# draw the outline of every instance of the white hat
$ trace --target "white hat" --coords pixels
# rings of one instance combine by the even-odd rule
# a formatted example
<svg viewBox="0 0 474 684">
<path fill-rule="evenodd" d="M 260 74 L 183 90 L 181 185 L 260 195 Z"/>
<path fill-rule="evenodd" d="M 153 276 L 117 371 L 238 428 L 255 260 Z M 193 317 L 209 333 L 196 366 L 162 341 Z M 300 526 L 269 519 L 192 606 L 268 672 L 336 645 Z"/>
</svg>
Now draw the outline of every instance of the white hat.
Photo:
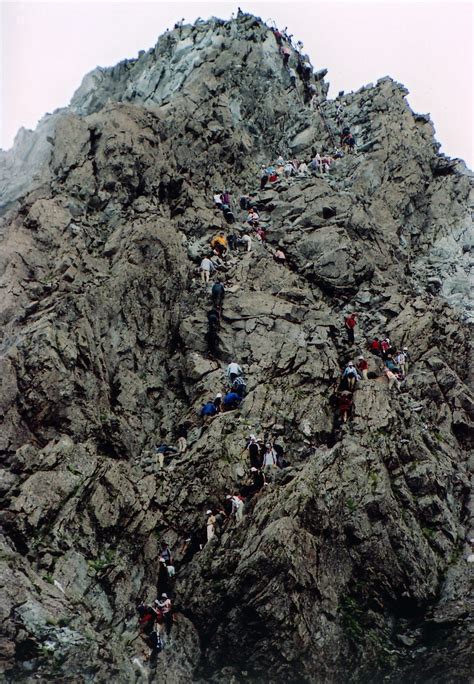
<svg viewBox="0 0 474 684">
<path fill-rule="evenodd" d="M 162 593 L 161 598 L 165 598 L 166 599 L 168 598 L 166 593 Z"/>
<path fill-rule="evenodd" d="M 215 398 L 222 398 L 222 393 L 217 393 Z"/>
<path fill-rule="evenodd" d="M 207 510 L 206 513 L 207 515 L 211 515 L 212 513 L 212 511 L 211 510 Z"/>
<path fill-rule="evenodd" d="M 226 495 L 226 500 L 228 500 L 232 498 L 232 496 L 230 495 Z"/>
<path fill-rule="evenodd" d="M 409 349 L 406 347 L 407 346 L 403 347 L 403 351 L 407 351 Z"/>
<path fill-rule="evenodd" d="M 364 360 L 364 356 L 359 356 L 358 359 L 360 360 Z"/>
<path fill-rule="evenodd" d="M 257 468 L 255 467 L 251 467 L 251 472 L 257 472 Z"/>
<path fill-rule="evenodd" d="M 354 365 L 352 361 L 349 361 L 347 365 L 349 366 L 353 366 Z"/>
<path fill-rule="evenodd" d="M 249 437 L 250 440 L 255 441 L 256 441 L 256 436 L 254 434 L 250 434 Z"/>
</svg>

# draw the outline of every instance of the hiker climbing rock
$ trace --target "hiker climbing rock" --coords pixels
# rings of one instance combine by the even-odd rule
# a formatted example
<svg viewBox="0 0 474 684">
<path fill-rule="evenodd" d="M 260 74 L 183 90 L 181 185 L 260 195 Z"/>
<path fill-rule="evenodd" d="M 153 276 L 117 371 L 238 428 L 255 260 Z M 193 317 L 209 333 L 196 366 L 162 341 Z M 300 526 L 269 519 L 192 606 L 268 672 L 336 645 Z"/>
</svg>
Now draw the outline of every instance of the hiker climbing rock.
<svg viewBox="0 0 474 684">
<path fill-rule="evenodd" d="M 217 310 L 221 311 L 222 309 L 225 293 L 225 288 L 220 278 L 218 278 L 212 287 L 211 292 L 212 301 L 213 305 Z"/>
<path fill-rule="evenodd" d="M 369 345 L 369 349 L 371 352 L 373 354 L 380 357 L 382 353 L 382 350 L 381 343 L 378 337 L 375 337 Z"/>
<path fill-rule="evenodd" d="M 395 384 L 397 388 L 399 391 L 401 388 L 401 383 L 396 373 L 395 373 L 391 370 L 389 368 L 385 368 L 383 374 L 387 380 L 388 382 L 388 387 L 390 391 Z"/>
<path fill-rule="evenodd" d="M 211 541 L 211 539 L 215 536 L 215 532 L 216 518 L 213 513 L 210 509 L 206 511 L 207 519 L 206 525 L 207 533 L 207 542 Z"/>
<path fill-rule="evenodd" d="M 222 399 L 222 411 L 228 411 L 233 410 L 239 407 L 239 406 L 242 401 L 242 397 L 234 391 L 226 393 Z"/>
<path fill-rule="evenodd" d="M 356 320 L 357 314 L 353 312 L 351 315 L 345 318 L 344 324 L 346 329 L 348 342 L 353 345 L 355 341 L 355 327 L 357 322 Z"/>
<path fill-rule="evenodd" d="M 224 231 L 220 231 L 217 235 L 213 237 L 210 244 L 215 253 L 220 257 L 223 257 L 226 253 L 228 248 L 228 244 L 226 236 Z"/>
<path fill-rule="evenodd" d="M 232 383 L 231 387 L 231 391 L 239 395 L 239 397 L 243 398 L 245 394 L 246 390 L 246 384 L 244 378 L 241 376 L 237 376 Z"/>
<path fill-rule="evenodd" d="M 339 414 L 344 424 L 347 420 L 352 410 L 352 404 L 353 402 L 351 393 L 347 390 L 343 390 L 345 391 L 340 392 L 337 397 Z"/>
<path fill-rule="evenodd" d="M 394 360 L 396 365 L 399 369 L 403 377 L 405 377 L 407 373 L 406 365 L 407 367 L 406 359 L 406 355 L 404 351 L 400 350 L 395 356 Z"/>
<path fill-rule="evenodd" d="M 214 308 L 207 312 L 207 317 L 209 329 L 213 329 L 217 331 L 219 329 L 220 325 L 220 315 L 218 310 Z"/>
<path fill-rule="evenodd" d="M 296 88 L 297 76 L 296 70 L 291 67 L 288 69 L 288 73 L 290 78 L 290 88 Z"/>
<path fill-rule="evenodd" d="M 286 67 L 288 64 L 291 55 L 291 51 L 289 47 L 287 46 L 283 46 L 280 51 L 283 61 L 283 65 Z"/>
<path fill-rule="evenodd" d="M 263 469 L 274 467 L 277 467 L 277 454 L 273 447 L 271 443 L 267 443 L 265 446 L 265 450 L 263 454 Z"/>
<path fill-rule="evenodd" d="M 145 604 L 141 604 L 136 608 L 139 616 L 139 633 L 141 638 L 150 650 L 150 653 L 148 659 L 152 666 L 156 664 L 157 656 L 163 648 L 163 643 L 156 628 L 157 620 L 157 613 L 153 607 Z"/>
<path fill-rule="evenodd" d="M 260 189 L 263 190 L 268 182 L 269 176 L 265 166 L 262 166 L 260 178 Z"/>
<path fill-rule="evenodd" d="M 349 362 L 346 367 L 342 375 L 342 379 L 345 380 L 347 387 L 350 391 L 354 390 L 356 382 L 362 380 L 358 373 L 356 368 L 353 363 L 354 362 Z"/>
<path fill-rule="evenodd" d="M 173 623 L 172 603 L 168 596 L 166 592 L 162 592 L 160 599 L 156 600 L 155 603 L 162 613 L 164 618 L 164 622 L 167 636 L 169 637 L 170 635 Z"/>
<path fill-rule="evenodd" d="M 161 444 L 155 447 L 155 453 L 157 454 L 158 458 L 159 467 L 163 469 L 165 456 L 171 456 L 179 452 L 177 449 L 166 444 Z"/>
<path fill-rule="evenodd" d="M 182 454 L 186 452 L 187 446 L 188 427 L 188 423 L 183 423 L 178 427 L 177 432 L 177 448 L 179 453 Z"/>
<path fill-rule="evenodd" d="M 218 411 L 214 402 L 215 401 L 209 401 L 205 404 L 204 404 L 200 410 L 200 414 L 204 419 L 209 418 L 216 415 Z"/>
<path fill-rule="evenodd" d="M 234 362 L 230 362 L 226 370 L 226 375 L 229 379 L 231 383 L 233 383 L 236 377 L 244 375 L 243 374 L 242 368 L 236 363 Z"/>
<path fill-rule="evenodd" d="M 239 496 L 235 495 L 227 495 L 226 500 L 232 504 L 232 515 L 238 524 L 243 520 L 243 501 Z"/>
<path fill-rule="evenodd" d="M 202 282 L 207 283 L 209 282 L 210 273 L 215 271 L 216 267 L 212 261 L 208 257 L 204 257 L 201 262 L 200 266 L 201 278 Z"/>
<path fill-rule="evenodd" d="M 368 380 L 368 363 L 363 356 L 359 356 L 358 359 L 357 365 L 357 369 L 360 374 L 362 379 L 367 380 Z"/>
<path fill-rule="evenodd" d="M 249 454 L 250 466 L 256 468 L 257 470 L 261 468 L 263 464 L 263 462 L 260 445 L 255 435 L 251 434 L 248 442 L 246 448 Z"/>
<path fill-rule="evenodd" d="M 282 265 L 286 265 L 287 261 L 286 262 L 286 257 L 283 251 L 279 248 L 274 252 L 273 258 L 275 262 Z"/>
</svg>

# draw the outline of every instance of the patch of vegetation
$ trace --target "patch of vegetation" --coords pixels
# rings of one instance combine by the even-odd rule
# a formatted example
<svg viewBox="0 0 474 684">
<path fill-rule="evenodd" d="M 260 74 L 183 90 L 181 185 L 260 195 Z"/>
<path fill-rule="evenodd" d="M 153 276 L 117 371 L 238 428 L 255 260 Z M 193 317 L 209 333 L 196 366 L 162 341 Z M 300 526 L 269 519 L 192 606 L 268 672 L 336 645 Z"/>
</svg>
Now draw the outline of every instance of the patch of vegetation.
<svg viewBox="0 0 474 684">
<path fill-rule="evenodd" d="M 106 569 L 112 565 L 115 558 L 115 552 L 111 550 L 107 550 L 103 555 L 103 556 L 97 559 L 88 561 L 88 566 L 90 570 L 96 573 L 101 572 Z"/>
<path fill-rule="evenodd" d="M 346 505 L 348 509 L 352 512 L 355 512 L 357 509 L 357 505 L 355 501 L 351 498 L 350 498 L 346 500 Z"/>
</svg>

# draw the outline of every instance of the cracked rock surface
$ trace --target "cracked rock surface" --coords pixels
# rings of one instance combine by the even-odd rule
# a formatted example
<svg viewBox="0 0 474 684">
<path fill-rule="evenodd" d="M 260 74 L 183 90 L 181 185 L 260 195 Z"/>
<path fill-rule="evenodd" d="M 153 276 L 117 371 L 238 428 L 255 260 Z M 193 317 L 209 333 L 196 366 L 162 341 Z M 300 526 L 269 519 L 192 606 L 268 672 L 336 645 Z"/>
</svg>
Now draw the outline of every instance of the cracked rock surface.
<svg viewBox="0 0 474 684">
<path fill-rule="evenodd" d="M 308 161 L 314 151 L 331 150 L 338 104 L 328 99 L 321 64 L 314 64 L 320 111 L 303 104 L 300 90 L 292 91 L 271 31 L 257 18 L 244 14 L 233 21 L 212 20 L 174 29 L 137 58 L 87 75 L 68 107 L 45 118 L 35 132 L 22 132 L 12 152 L 0 153 L 1 454 L 0 661 L 6 681 L 131 682 L 328 682 L 359 681 L 468 682 L 472 668 L 472 621 L 467 540 L 473 536 L 469 475 L 472 468 L 472 304 L 469 300 L 469 269 L 472 264 L 473 177 L 462 162 L 439 155 L 430 118 L 409 111 L 404 87 L 388 78 L 343 97 L 346 119 L 357 139 L 359 152 L 336 161 L 328 175 L 285 181 L 259 192 L 259 168 L 270 160 L 296 153 Z M 210 297 L 196 270 L 211 236 L 227 226 L 212 205 L 213 189 L 226 187 L 234 195 L 254 191 L 262 218 L 270 225 L 267 245 L 253 241 L 253 250 L 228 257 L 219 360 L 208 359 L 204 337 Z M 205 529 L 205 512 L 241 486 L 249 465 L 244 442 L 250 432 L 278 436 L 292 465 L 272 476 L 266 489 L 247 506 L 243 520 L 184 563 L 180 549 L 190 531 Z M 354 418 L 336 431 L 329 401 L 331 380 L 378 335 L 411 349 L 410 373 L 400 394 L 378 377 L 359 384 L 354 396 Z M 161 654 L 154 672 L 141 663 L 135 607 L 141 599 L 155 599 L 159 545 L 164 538 L 176 554 L 176 614 L 172 645 Z M 202 425 L 196 413 L 223 386 L 225 365 L 235 359 L 245 371 L 248 394 L 241 409 Z M 187 452 L 159 468 L 153 452 L 163 429 L 172 441 L 184 420 L 192 421 Z M 352 310 L 359 314 L 355 345 L 349 348 L 341 323 Z M 288 257 L 288 269 L 274 262 L 269 249 L 280 246 Z M 380 376 L 379 361 L 371 356 L 369 370 Z"/>
</svg>

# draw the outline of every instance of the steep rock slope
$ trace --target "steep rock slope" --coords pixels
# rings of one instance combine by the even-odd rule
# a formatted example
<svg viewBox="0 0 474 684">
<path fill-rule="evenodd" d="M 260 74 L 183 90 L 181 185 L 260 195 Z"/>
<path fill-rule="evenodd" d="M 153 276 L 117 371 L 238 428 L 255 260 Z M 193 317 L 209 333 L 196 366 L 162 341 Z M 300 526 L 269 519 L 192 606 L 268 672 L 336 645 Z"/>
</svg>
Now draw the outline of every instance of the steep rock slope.
<svg viewBox="0 0 474 684">
<path fill-rule="evenodd" d="M 269 245 L 283 245 L 291 268 L 279 267 L 264 244 L 228 260 L 220 361 L 207 359 L 204 337 L 209 294 L 196 278 L 196 267 L 210 237 L 223 226 L 221 214 L 212 208 L 212 190 L 227 185 L 233 194 L 257 189 L 260 165 L 280 154 L 309 158 L 313 150 L 329 149 L 336 131 L 336 103 L 325 100 L 327 87 L 317 74 L 318 110 L 303 104 L 300 87 L 292 91 L 272 34 L 259 20 L 245 14 L 230 22 L 215 20 L 173 30 L 139 58 L 87 76 L 68 109 L 57 112 L 32 137 L 39 153 L 32 164 L 21 154 L 22 182 L 3 178 L 2 255 L 2 454 L 7 467 L 2 473 L 2 627 L 0 653 L 8 681 L 136 681 L 165 677 L 171 681 L 333 681 L 358 680 L 467 681 L 470 672 L 466 544 L 470 518 L 468 449 L 472 443 L 472 396 L 469 391 L 469 304 L 466 298 L 472 179 L 462 163 L 438 155 L 430 119 L 410 113 L 402 86 L 387 78 L 345 97 L 345 116 L 359 142 L 359 154 L 339 160 L 330 175 L 286 182 L 257 194 L 262 214 L 271 224 Z M 239 487 L 246 469 L 245 438 L 252 431 L 280 435 L 293 466 L 278 473 L 242 521 L 184 564 L 179 550 L 189 531 L 204 528 L 205 510 Z M 386 333 L 412 351 L 412 365 L 404 391 L 392 394 L 380 379 L 364 383 L 356 390 L 354 419 L 342 430 L 334 430 L 328 387 L 346 361 L 365 348 L 365 338 Z M 140 598 L 154 599 L 159 540 L 166 539 L 177 553 L 177 616 L 173 646 L 163 651 L 155 674 L 133 660 L 139 651 L 134 608 Z M 244 364 L 249 393 L 241 410 L 202 426 L 195 416 L 203 401 L 221 388 L 225 364 L 234 359 Z M 170 437 L 185 418 L 195 421 L 187 453 L 159 471 L 151 450 L 165 430 Z M 356 348 L 348 348 L 340 327 L 345 313 L 354 310 L 360 314 Z"/>
</svg>

